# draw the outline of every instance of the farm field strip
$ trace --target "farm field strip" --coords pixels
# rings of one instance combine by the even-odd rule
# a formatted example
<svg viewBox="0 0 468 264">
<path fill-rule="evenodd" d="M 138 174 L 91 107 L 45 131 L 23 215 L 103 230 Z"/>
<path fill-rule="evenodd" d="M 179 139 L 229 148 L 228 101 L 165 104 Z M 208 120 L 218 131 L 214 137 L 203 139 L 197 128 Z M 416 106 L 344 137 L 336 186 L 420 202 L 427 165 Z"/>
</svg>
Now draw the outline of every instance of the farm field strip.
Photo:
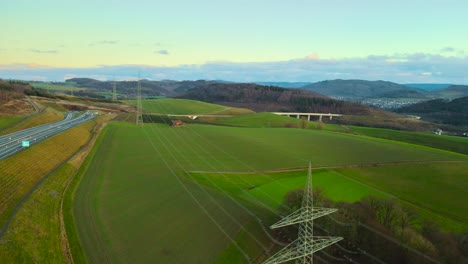
<svg viewBox="0 0 468 264">
<path fill-rule="evenodd" d="M 186 141 L 188 137 L 184 135 L 180 135 L 177 130 L 170 130 L 178 141 L 185 145 L 182 147 L 185 151 L 189 150 L 193 152 L 192 157 L 204 155 L 200 160 L 208 166 L 208 168 L 214 171 L 219 171 L 221 167 L 223 171 L 226 170 L 227 166 L 203 146 L 211 145 L 215 147 L 224 154 L 234 159 L 244 165 L 246 165 L 243 161 L 231 155 L 222 149 L 212 144 L 195 131 L 191 131 L 195 136 L 201 140 L 203 145 L 198 144 L 198 140 L 196 140 L 190 144 Z M 203 180 L 207 181 L 219 191 L 241 206 L 246 212 L 252 216 L 262 225 L 262 219 L 250 210 L 236 201 L 237 200 L 232 193 L 228 193 L 220 186 L 213 181 L 207 176 Z M 245 186 L 252 186 L 252 183 L 242 178 L 243 183 L 236 183 L 230 180 L 228 175 L 221 173 L 221 174 L 228 182 L 233 183 L 236 188 L 241 192 L 243 192 Z M 279 217 L 276 211 L 265 203 L 260 200 L 255 201 L 255 199 L 252 195 L 250 201 L 254 201 L 255 204 L 261 206 L 269 211 Z M 162 109 L 162 112 L 167 112 L 167 109 Z M 217 163 L 218 167 L 212 164 Z M 246 196 L 250 195 L 247 191 Z M 249 170 L 254 168 L 248 167 Z M 189 158 L 186 162 L 190 162 Z M 209 162 L 210 160 L 214 163 Z"/>
<path fill-rule="evenodd" d="M 249 263 L 250 261 L 249 256 L 237 243 L 234 239 L 222 226 L 209 212 L 204 206 L 202 202 L 198 200 L 194 194 L 190 190 L 179 177 L 169 164 L 164 160 L 165 165 L 170 169 L 172 174 L 178 181 L 187 193 L 196 203 L 200 208 L 209 218 L 215 225 L 230 241 L 244 257 Z M 244 229 L 242 224 L 232 215 L 228 212 L 218 203 L 216 201 L 211 194 L 205 190 L 199 183 L 195 181 L 199 189 L 206 193 L 210 200 L 212 200 L 215 205 L 227 216 L 233 220 L 238 226 L 238 228 L 242 229 L 253 239 L 262 247 L 266 250 L 268 248 L 255 238 L 248 230 Z M 171 151 L 169 151 L 170 154 L 180 167 L 182 169 L 184 169 L 178 158 L 175 157 Z M 155 150 L 158 150 L 149 136 L 148 139 Z M 247 209 L 232 199 L 234 202 L 245 210 Z M 166 137 L 162 141 L 170 142 Z M 176 151 L 176 149 L 173 145 L 169 147 Z M 162 138 L 163 137 L 158 137 L 160 143 Z M 154 130 L 152 135 L 155 135 Z M 250 211 L 247 212 L 250 213 Z"/>
<path fill-rule="evenodd" d="M 179 144 L 179 148 L 170 142 L 174 140 L 170 140 L 162 133 L 158 135 L 158 127 L 153 125 L 153 135 L 157 135 L 158 140 L 167 150 L 170 156 L 176 160 L 181 170 L 185 170 L 185 166 L 181 163 L 189 164 L 190 167 L 194 167 L 196 163 L 193 160 L 198 158 L 200 163 L 205 164 L 208 168 L 217 169 L 209 160 L 216 161 L 219 165 L 224 166 L 214 156 L 208 157 L 211 153 L 207 152 L 203 149 L 200 151 L 195 150 L 194 146 L 200 146 L 197 144 L 189 144 L 185 138 L 180 136 L 173 130 L 168 131 L 173 135 L 172 139 L 175 139 Z M 256 220 L 263 227 L 262 220 L 258 216 L 232 196 L 208 178 L 205 179 L 215 185 L 217 189 L 227 197 L 235 204 Z M 218 203 L 218 207 L 229 217 L 239 225 L 239 229 L 252 239 L 265 251 L 267 251 L 267 246 L 262 244 L 250 231 L 244 228 L 244 225 L 235 220 L 235 217 L 227 212 Z M 241 251 L 243 255 L 248 255 L 237 245 L 236 241 L 231 238 L 231 242 L 235 245 L 237 249 Z M 193 152 L 189 156 L 192 158 L 187 158 L 179 153 L 181 149 L 186 153 Z M 203 186 L 202 187 L 198 181 L 194 181 L 200 189 L 210 196 Z M 264 207 L 274 214 L 278 214 L 269 207 Z M 204 155 L 204 157 L 200 159 L 200 155 Z M 270 234 L 266 233 L 271 238 L 272 238 Z M 164 112 L 167 110 L 163 110 L 159 112 Z M 152 137 L 148 137 L 149 141 Z M 187 188 L 186 191 L 191 192 Z M 183 158 L 177 158 L 176 156 L 181 157 Z M 191 196 L 195 199 L 197 197 Z M 199 201 L 198 204 L 202 204 Z"/>
</svg>

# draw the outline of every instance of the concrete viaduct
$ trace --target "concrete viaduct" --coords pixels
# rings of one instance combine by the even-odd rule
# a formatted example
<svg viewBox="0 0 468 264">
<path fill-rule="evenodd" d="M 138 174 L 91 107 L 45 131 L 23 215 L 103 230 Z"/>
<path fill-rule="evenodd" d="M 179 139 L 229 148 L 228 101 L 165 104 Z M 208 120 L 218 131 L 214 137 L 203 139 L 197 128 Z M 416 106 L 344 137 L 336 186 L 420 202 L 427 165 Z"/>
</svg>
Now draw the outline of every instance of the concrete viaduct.
<svg viewBox="0 0 468 264">
<path fill-rule="evenodd" d="M 319 121 L 321 122 L 323 116 L 328 117 L 331 121 L 333 117 L 339 117 L 344 116 L 340 114 L 322 113 L 308 113 L 290 112 L 273 112 L 273 114 L 285 116 L 298 118 L 298 119 L 302 117 L 307 117 L 307 120 L 310 121 L 312 116 L 317 116 L 319 117 Z"/>
<path fill-rule="evenodd" d="M 272 112 L 273 114 L 285 116 L 298 118 L 298 119 L 302 117 L 307 117 L 307 120 L 311 121 L 311 117 L 313 116 L 317 116 L 319 117 L 319 121 L 321 122 L 323 116 L 328 117 L 331 121 L 333 117 L 339 117 L 344 116 L 340 114 L 322 113 L 311 113 L 289 112 Z M 193 120 L 197 119 L 199 117 L 232 117 L 232 115 L 224 115 L 202 114 L 187 114 L 185 115 L 169 114 L 166 116 L 171 117 L 187 117 Z"/>
</svg>

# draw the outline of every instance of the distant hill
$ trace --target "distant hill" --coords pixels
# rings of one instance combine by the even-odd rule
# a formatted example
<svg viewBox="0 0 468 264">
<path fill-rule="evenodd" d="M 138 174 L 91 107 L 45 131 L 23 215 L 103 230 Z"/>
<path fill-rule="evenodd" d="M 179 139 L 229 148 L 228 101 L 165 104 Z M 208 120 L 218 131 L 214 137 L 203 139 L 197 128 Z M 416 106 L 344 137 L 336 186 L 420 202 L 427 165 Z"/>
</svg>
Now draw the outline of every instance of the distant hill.
<svg viewBox="0 0 468 264">
<path fill-rule="evenodd" d="M 305 86 L 311 84 L 310 82 L 253 82 L 260 85 L 269 86 L 274 86 L 286 88 L 300 88 Z"/>
<path fill-rule="evenodd" d="M 396 112 L 421 116 L 421 118 L 427 121 L 458 126 L 468 126 L 468 96 L 449 101 L 442 99 L 431 100 L 419 103 L 409 106 L 400 108 L 396 110 Z"/>
<path fill-rule="evenodd" d="M 289 89 L 272 86 L 265 86 L 254 84 L 240 84 L 242 83 L 226 84 L 212 83 L 189 90 L 179 98 L 190 99 L 219 104 L 251 109 L 255 111 L 284 111 L 307 112 L 338 113 L 361 115 L 368 115 L 377 111 L 366 106 L 355 103 L 329 98 L 309 91 L 298 89 Z"/>
<path fill-rule="evenodd" d="M 143 97 L 160 96 L 173 96 L 178 95 L 188 90 L 211 83 L 218 83 L 215 81 L 207 81 L 203 80 L 193 81 L 174 81 L 170 80 L 158 81 L 153 81 L 143 79 L 145 80 L 140 80 L 140 84 Z M 72 83 L 78 87 L 86 88 L 99 92 L 112 92 L 113 81 L 102 81 L 86 78 L 74 78 L 66 80 L 67 83 Z M 138 82 L 136 81 L 116 81 L 116 87 L 117 93 L 126 95 L 129 98 L 135 98 Z"/>
<path fill-rule="evenodd" d="M 427 91 L 432 91 L 446 88 L 452 85 L 453 84 L 440 84 L 422 83 L 412 83 L 408 84 L 401 84 L 408 87 L 422 90 Z"/>
<path fill-rule="evenodd" d="M 2 102 L 8 101 L 14 99 L 20 99 L 24 97 L 24 92 L 25 90 L 29 90 L 32 88 L 27 82 L 17 81 L 7 81 L 0 79 L 0 102 L 4 101 Z"/>
<path fill-rule="evenodd" d="M 451 85 L 449 87 L 431 92 L 431 96 L 439 98 L 453 99 L 462 97 L 467 96 L 468 96 L 468 85 Z"/>
<path fill-rule="evenodd" d="M 30 104 L 25 100 L 25 92 L 29 92 L 32 91 L 32 87 L 26 82 L 18 81 L 5 81 L 0 78 L 0 116 L 5 115 L 18 115 L 29 114 L 34 110 Z"/>
<path fill-rule="evenodd" d="M 304 86 L 303 89 L 310 90 L 327 96 L 350 99 L 377 98 L 389 97 L 392 98 L 426 98 L 426 94 L 423 91 L 395 83 L 384 81 L 347 80 L 343 80 L 340 79 L 336 80 L 331 80 L 323 81 Z"/>
</svg>

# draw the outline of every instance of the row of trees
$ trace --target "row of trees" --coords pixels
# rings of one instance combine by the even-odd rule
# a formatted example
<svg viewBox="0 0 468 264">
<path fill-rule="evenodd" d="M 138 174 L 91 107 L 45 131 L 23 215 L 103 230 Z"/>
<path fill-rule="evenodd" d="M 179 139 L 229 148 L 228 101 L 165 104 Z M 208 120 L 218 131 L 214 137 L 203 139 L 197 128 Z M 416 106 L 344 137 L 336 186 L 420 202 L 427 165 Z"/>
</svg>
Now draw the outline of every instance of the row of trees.
<svg viewBox="0 0 468 264">
<path fill-rule="evenodd" d="M 431 221 L 425 221 L 421 224 L 416 212 L 403 207 L 395 200 L 373 196 L 369 196 L 358 202 L 352 203 L 341 202 L 335 203 L 325 198 L 322 191 L 318 189 L 314 191 L 314 202 L 316 206 L 338 208 L 340 213 L 317 219 L 315 233 L 323 235 L 337 235 L 346 238 L 339 244 L 347 250 L 335 246 L 325 251 L 330 254 L 347 259 L 352 259 L 359 263 L 375 263 L 376 258 L 387 263 L 468 263 L 468 242 L 465 234 L 455 234 L 442 231 L 437 224 Z M 300 207 L 304 190 L 296 190 L 286 194 L 282 209 L 282 214 L 286 215 Z M 278 237 L 285 240 L 291 241 L 297 237 L 297 227 L 290 227 L 277 232 Z"/>
</svg>

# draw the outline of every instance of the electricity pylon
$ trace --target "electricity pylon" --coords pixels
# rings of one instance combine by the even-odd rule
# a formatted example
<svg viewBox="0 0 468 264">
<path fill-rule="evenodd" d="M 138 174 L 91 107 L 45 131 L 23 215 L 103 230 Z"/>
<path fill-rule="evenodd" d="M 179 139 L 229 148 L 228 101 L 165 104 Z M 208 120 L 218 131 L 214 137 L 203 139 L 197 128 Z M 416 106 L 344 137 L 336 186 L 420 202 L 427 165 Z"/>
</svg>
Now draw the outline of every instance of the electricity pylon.
<svg viewBox="0 0 468 264">
<path fill-rule="evenodd" d="M 136 121 L 136 125 L 142 126 L 143 125 L 142 110 L 141 94 L 141 90 L 140 81 L 138 78 L 137 91 L 137 108 Z"/>
<path fill-rule="evenodd" d="M 116 83 L 117 82 L 113 81 L 113 90 L 112 97 L 112 101 L 116 101 L 117 100 L 116 91 Z"/>
<path fill-rule="evenodd" d="M 263 264 L 274 264 L 281 263 L 293 260 L 296 260 L 296 263 L 313 263 L 313 254 L 318 251 L 323 249 L 343 239 L 342 237 L 313 236 L 313 220 L 326 215 L 337 211 L 337 209 L 329 208 L 323 208 L 313 207 L 312 178 L 311 165 L 309 162 L 309 167 L 306 185 L 302 202 L 302 207 L 284 218 L 270 227 L 272 229 L 296 224 L 300 224 L 298 238 L 290 244 L 266 260 Z"/>
</svg>

